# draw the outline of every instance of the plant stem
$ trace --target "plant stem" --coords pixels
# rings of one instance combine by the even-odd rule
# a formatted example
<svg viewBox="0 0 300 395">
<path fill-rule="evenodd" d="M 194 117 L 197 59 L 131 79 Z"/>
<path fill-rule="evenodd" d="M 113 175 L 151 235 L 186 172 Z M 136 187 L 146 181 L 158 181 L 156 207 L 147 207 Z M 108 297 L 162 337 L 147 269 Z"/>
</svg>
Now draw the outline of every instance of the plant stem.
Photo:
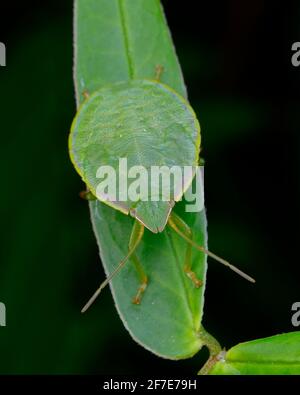
<svg viewBox="0 0 300 395">
<path fill-rule="evenodd" d="M 206 363 L 203 366 L 198 373 L 200 375 L 207 375 L 212 368 L 220 359 L 224 357 L 224 352 L 221 347 L 218 341 L 203 328 L 203 325 L 200 330 L 200 337 L 206 347 L 208 348 L 210 356 Z"/>
</svg>

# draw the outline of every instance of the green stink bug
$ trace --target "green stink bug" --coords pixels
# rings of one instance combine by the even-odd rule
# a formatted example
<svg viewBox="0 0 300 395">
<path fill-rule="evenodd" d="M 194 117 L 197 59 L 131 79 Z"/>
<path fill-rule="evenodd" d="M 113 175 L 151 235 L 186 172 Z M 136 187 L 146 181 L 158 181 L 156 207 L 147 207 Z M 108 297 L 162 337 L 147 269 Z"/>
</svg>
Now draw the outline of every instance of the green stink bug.
<svg viewBox="0 0 300 395">
<path fill-rule="evenodd" d="M 84 312 L 96 298 L 104 287 L 123 266 L 129 258 L 134 262 L 142 282 L 132 302 L 139 304 L 143 293 L 147 286 L 148 279 L 135 253 L 144 233 L 145 227 L 154 233 L 163 232 L 167 224 L 187 242 L 187 250 L 184 270 L 195 286 L 200 287 L 202 283 L 196 276 L 191 266 L 190 249 L 194 247 L 229 267 L 250 281 L 254 280 L 226 261 L 193 242 L 190 229 L 179 216 L 172 212 L 172 208 L 190 186 L 195 173 L 191 170 L 186 177 L 181 177 L 168 188 L 161 187 L 160 179 L 143 180 L 143 191 L 136 200 L 128 196 L 128 183 L 118 183 L 114 191 L 105 192 L 99 186 L 99 175 L 111 169 L 115 175 L 121 178 L 120 158 L 126 159 L 126 169 L 130 168 L 143 167 L 147 172 L 158 167 L 183 169 L 188 168 L 195 168 L 198 164 L 200 145 L 200 127 L 195 114 L 188 102 L 169 87 L 157 81 L 143 80 L 116 83 L 98 90 L 87 99 L 80 108 L 73 122 L 69 139 L 70 154 L 72 162 L 93 196 L 103 202 L 127 215 L 132 215 L 136 220 L 133 227 L 128 248 L 128 253 L 115 269 L 100 286 L 91 299 L 83 309 Z"/>
</svg>

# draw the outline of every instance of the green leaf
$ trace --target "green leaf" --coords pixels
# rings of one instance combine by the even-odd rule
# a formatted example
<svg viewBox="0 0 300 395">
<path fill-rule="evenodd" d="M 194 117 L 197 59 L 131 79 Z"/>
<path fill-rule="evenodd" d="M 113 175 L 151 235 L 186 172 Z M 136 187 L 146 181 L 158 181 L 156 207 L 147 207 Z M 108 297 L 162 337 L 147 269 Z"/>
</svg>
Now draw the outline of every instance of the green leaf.
<svg viewBox="0 0 300 395">
<path fill-rule="evenodd" d="M 138 1 L 126 0 L 75 0 L 75 24 L 74 28 L 75 42 L 75 75 L 76 89 L 79 101 L 83 101 L 82 92 L 87 91 L 94 92 L 104 85 L 118 81 L 123 81 L 131 79 L 154 79 L 156 65 L 164 66 L 162 81 L 173 87 L 181 96 L 186 96 L 186 91 L 181 72 L 159 0 L 142 0 Z"/>
<path fill-rule="evenodd" d="M 170 36 L 159 1 L 155 0 L 76 0 L 75 5 L 75 80 L 78 105 L 82 100 L 84 91 L 92 93 L 107 84 L 135 79 L 154 79 L 156 65 L 161 65 L 165 69 L 160 80 L 185 97 L 186 93 L 181 73 Z M 139 284 L 138 277 L 133 264 L 129 262 L 114 279 L 111 284 L 111 288 L 116 307 L 125 326 L 136 341 L 155 354 L 174 359 L 189 357 L 196 353 L 203 345 L 200 334 L 206 271 L 206 257 L 200 252 L 193 250 L 192 257 L 193 267 L 198 277 L 203 280 L 203 286 L 196 289 L 183 271 L 186 243 L 170 230 L 166 229 L 163 233 L 154 234 L 146 230 L 143 240 L 136 252 L 149 278 L 149 283 L 140 305 L 133 305 L 131 301 Z M 99 247 L 101 259 L 107 275 L 113 270 L 126 253 L 133 222 L 133 219 L 98 201 L 92 201 L 90 205 L 92 223 Z M 206 246 L 206 222 L 204 209 L 201 213 L 185 213 L 184 202 L 179 202 L 174 208 L 192 228 L 195 241 L 202 245 Z M 101 314 L 101 300 L 96 307 Z"/>
<path fill-rule="evenodd" d="M 200 144 L 200 128 L 194 112 L 185 99 L 166 86 L 154 81 L 146 80 L 133 80 L 133 81 L 114 84 L 96 91 L 82 106 L 74 119 L 69 140 L 70 154 L 75 167 L 91 192 L 103 202 L 127 215 L 129 213 L 154 233 L 163 232 L 175 200 L 179 201 L 192 181 L 192 174 L 188 177 L 184 175 L 184 166 L 197 167 Z M 174 179 L 174 183 L 170 180 L 170 187 L 164 184 L 164 189 L 157 187 L 156 177 L 153 170 L 159 168 L 176 169 L 177 175 Z M 133 169 L 139 169 L 139 175 L 135 181 L 120 182 Z M 135 189 L 139 189 L 138 196 Z"/>
<path fill-rule="evenodd" d="M 212 375 L 296 375 L 300 374 L 300 332 L 290 332 L 292 333 L 283 334 L 238 344 L 232 348 L 223 355 L 220 361 L 216 363 L 209 373 Z"/>
</svg>

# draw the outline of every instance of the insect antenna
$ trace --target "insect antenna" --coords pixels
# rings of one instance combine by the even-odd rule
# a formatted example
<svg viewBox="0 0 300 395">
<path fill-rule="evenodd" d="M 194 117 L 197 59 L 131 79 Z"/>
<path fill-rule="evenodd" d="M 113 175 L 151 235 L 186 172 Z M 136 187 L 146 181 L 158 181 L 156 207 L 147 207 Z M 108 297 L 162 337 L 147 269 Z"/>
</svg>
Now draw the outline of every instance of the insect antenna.
<svg viewBox="0 0 300 395">
<path fill-rule="evenodd" d="M 114 277 L 122 268 L 125 264 L 130 258 L 131 256 L 135 251 L 140 242 L 143 235 L 144 229 L 144 227 L 142 226 L 136 221 L 132 231 L 131 239 L 129 249 L 127 254 L 120 262 L 117 266 L 109 275 L 100 285 L 93 295 L 85 305 L 82 309 L 81 312 L 82 313 L 86 312 L 88 309 L 98 297 L 105 286 L 109 284 L 109 283 Z"/>
<path fill-rule="evenodd" d="M 169 217 L 169 224 L 176 233 L 195 248 L 200 251 L 204 253 L 220 263 L 226 266 L 238 274 L 245 279 L 252 283 L 255 283 L 255 279 L 254 279 L 245 273 L 235 266 L 231 264 L 227 261 L 213 253 L 201 246 L 196 243 L 183 233 Z"/>
<path fill-rule="evenodd" d="M 121 269 L 123 267 L 134 251 L 133 249 L 133 251 L 129 251 L 129 252 L 126 256 L 118 265 L 108 277 L 103 281 L 99 287 L 92 296 L 82 309 L 81 312 L 82 313 L 86 312 L 88 309 L 94 302 L 100 294 L 101 292 L 105 287 Z"/>
</svg>

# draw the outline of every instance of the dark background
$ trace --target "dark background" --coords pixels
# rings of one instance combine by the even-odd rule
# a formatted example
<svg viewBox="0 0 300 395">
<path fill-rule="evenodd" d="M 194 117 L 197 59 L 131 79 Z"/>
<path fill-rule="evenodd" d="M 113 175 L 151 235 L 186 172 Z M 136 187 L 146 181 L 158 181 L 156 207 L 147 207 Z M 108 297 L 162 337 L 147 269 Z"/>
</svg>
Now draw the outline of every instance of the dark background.
<svg viewBox="0 0 300 395">
<path fill-rule="evenodd" d="M 1 165 L 1 202 L 0 301 L 7 305 L 7 327 L 0 328 L 0 373 L 108 373 L 195 373 L 207 356 L 205 349 L 190 360 L 174 362 L 160 359 L 139 346 L 131 339 L 117 315 L 108 289 L 90 312 L 82 317 L 80 309 L 85 301 L 84 296 L 90 293 L 93 278 L 104 278 L 89 220 L 88 205 L 77 197 L 82 185 L 69 160 L 67 149 L 68 132 L 75 110 L 72 75 L 72 1 L 25 1 L 0 4 L 0 40 L 7 46 L 7 67 L 0 67 Z M 299 136 L 298 129 L 300 69 L 293 67 L 290 60 L 292 42 L 300 41 L 299 28 L 300 6 L 293 2 L 252 0 L 246 1 L 231 0 L 220 2 L 177 2 L 166 0 L 164 6 L 183 70 L 191 102 L 199 117 L 202 129 L 210 249 L 238 264 L 257 279 L 254 287 L 212 261 L 209 265 L 204 322 L 207 329 L 227 348 L 238 342 L 298 329 L 291 326 L 291 304 L 300 300 L 299 235 Z"/>
</svg>

